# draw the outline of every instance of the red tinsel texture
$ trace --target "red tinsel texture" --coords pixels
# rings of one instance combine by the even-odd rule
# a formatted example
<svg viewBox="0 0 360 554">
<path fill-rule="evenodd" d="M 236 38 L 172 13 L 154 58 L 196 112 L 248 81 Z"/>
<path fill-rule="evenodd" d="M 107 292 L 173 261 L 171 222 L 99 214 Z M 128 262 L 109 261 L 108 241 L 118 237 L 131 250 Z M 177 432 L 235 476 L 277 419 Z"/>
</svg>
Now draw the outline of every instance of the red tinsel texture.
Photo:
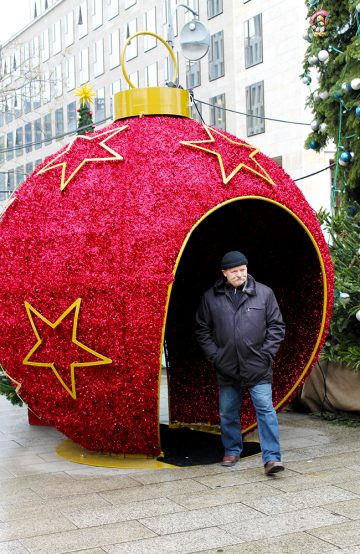
<svg viewBox="0 0 360 554">
<path fill-rule="evenodd" d="M 275 182 L 275 186 L 243 166 L 225 186 L 222 179 L 218 156 L 180 142 L 210 139 L 202 125 L 189 119 L 157 116 L 130 119 L 112 124 L 106 130 L 128 127 L 109 138 L 106 145 L 124 158 L 96 161 L 92 158 L 113 157 L 100 144 L 104 130 L 91 135 L 98 144 L 89 141 L 89 155 L 81 138 L 45 163 L 25 182 L 2 217 L 0 236 L 1 285 L 0 317 L 2 333 L 0 360 L 6 372 L 21 385 L 20 394 L 37 416 L 89 450 L 157 455 L 160 451 L 158 418 L 159 386 L 163 329 L 166 323 L 171 423 L 218 425 L 217 392 L 213 371 L 198 348 L 193 335 L 194 313 L 203 293 L 219 276 L 219 261 L 225 251 L 236 248 L 245 252 L 250 261 L 249 273 L 274 289 L 287 324 L 287 333 L 274 367 L 274 402 L 279 408 L 294 394 L 319 354 L 329 323 L 333 285 L 332 266 L 325 240 L 315 215 L 296 185 L 278 165 L 259 152 L 255 158 Z M 81 301 L 75 339 L 113 363 L 74 368 L 76 399 L 71 396 L 50 367 L 24 365 L 24 359 L 38 341 L 23 303 L 27 302 L 44 318 L 53 325 L 79 297 Z M 43 343 L 31 358 L 35 362 L 54 363 L 64 382 L 70 387 L 70 363 L 93 361 L 95 356 L 74 345 L 72 313 L 63 324 L 53 329 L 37 316 L 33 319 Z M 242 162 L 247 165 L 251 151 L 221 138 L 218 147 L 227 176 Z M 88 158 L 61 192 L 60 187 L 63 165 L 38 173 L 53 159 L 55 165 L 66 161 L 72 171 Z M 255 413 L 247 397 L 243 409 L 243 430 L 255 424 Z M 168 289 L 174 281 L 169 303 Z M 324 293 L 324 274 L 328 289 Z"/>
</svg>

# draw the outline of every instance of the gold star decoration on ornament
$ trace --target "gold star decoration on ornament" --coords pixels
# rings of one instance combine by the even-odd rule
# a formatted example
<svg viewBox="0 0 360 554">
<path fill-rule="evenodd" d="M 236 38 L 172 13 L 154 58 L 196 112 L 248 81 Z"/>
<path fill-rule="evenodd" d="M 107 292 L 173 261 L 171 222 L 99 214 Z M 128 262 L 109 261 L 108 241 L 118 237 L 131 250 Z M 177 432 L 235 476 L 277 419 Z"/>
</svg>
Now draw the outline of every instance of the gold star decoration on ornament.
<svg viewBox="0 0 360 554">
<path fill-rule="evenodd" d="M 125 126 L 115 129 L 108 130 L 94 136 L 77 136 L 67 147 L 64 152 L 60 153 L 40 170 L 37 175 L 41 174 L 59 167 L 62 168 L 61 173 L 60 190 L 63 191 L 69 183 L 83 166 L 88 162 L 111 161 L 122 161 L 123 157 L 117 152 L 111 148 L 106 144 L 110 139 L 128 127 L 126 124 Z M 106 156 L 98 156 L 98 148 L 100 147 L 110 154 Z M 78 154 L 80 149 L 84 150 L 85 157 L 79 162 L 79 158 Z M 76 149 L 77 153 L 73 160 L 71 155 L 66 159 L 67 155 L 71 153 L 72 149 Z M 103 136 L 107 137 L 100 141 Z M 93 149 L 93 155 L 90 154 Z M 64 158 L 64 162 L 60 160 Z"/>
<path fill-rule="evenodd" d="M 94 86 L 90 86 L 86 83 L 81 87 L 77 89 L 76 90 L 74 94 L 79 97 L 80 103 L 81 105 L 85 105 L 87 103 L 94 103 L 93 97 L 97 95 L 96 94 L 93 90 Z"/>
<path fill-rule="evenodd" d="M 221 172 L 223 182 L 225 185 L 243 168 L 255 174 L 263 179 L 273 186 L 276 186 L 272 179 L 260 163 L 254 158 L 260 151 L 259 149 L 244 142 L 233 140 L 219 131 L 206 125 L 202 125 L 209 138 L 204 140 L 184 141 L 180 141 L 180 144 L 201 150 L 207 152 L 216 156 L 218 160 Z M 239 163 L 235 162 L 235 167 L 232 167 L 230 171 L 226 171 L 223 159 L 223 155 L 221 152 L 224 145 L 228 148 L 228 143 L 234 145 L 234 148 L 239 147 L 249 151 L 249 152 L 246 162 L 242 161 Z"/>
<path fill-rule="evenodd" d="M 75 369 L 78 367 L 84 367 L 111 364 L 112 360 L 100 354 L 77 340 L 77 333 L 78 319 L 80 310 L 81 298 L 78 298 L 73 304 L 69 306 L 57 320 L 53 323 L 48 320 L 33 307 L 29 303 L 25 301 L 25 307 L 32 328 L 37 339 L 35 344 L 27 354 L 22 363 L 27 366 L 46 367 L 51 368 L 57 378 L 62 386 L 75 401 L 77 396 L 75 382 Z M 70 357 L 74 358 L 70 363 L 64 360 L 65 352 L 70 352 Z M 97 359 L 94 361 L 80 360 L 80 358 L 88 358 L 84 352 Z M 69 374 L 70 376 L 70 386 L 66 384 L 65 379 L 69 382 Z"/>
</svg>

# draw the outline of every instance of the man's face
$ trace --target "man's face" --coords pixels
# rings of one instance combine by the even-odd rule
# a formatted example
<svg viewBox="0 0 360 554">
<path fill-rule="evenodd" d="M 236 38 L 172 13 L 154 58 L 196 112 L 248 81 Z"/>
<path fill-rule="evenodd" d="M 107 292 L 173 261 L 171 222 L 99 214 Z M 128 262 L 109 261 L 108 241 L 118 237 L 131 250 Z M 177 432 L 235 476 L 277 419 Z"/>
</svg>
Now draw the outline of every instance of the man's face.
<svg viewBox="0 0 360 554">
<path fill-rule="evenodd" d="M 237 266 L 233 268 L 222 270 L 223 275 L 226 277 L 228 282 L 235 288 L 236 288 L 244 284 L 247 278 L 247 266 L 245 265 L 240 265 L 242 266 Z"/>
</svg>

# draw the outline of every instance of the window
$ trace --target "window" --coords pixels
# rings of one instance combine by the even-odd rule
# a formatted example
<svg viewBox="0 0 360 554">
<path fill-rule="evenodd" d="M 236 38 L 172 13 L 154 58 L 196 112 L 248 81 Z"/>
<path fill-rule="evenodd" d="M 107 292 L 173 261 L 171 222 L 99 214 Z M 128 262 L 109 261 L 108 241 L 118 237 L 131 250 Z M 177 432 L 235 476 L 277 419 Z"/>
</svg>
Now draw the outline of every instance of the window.
<svg viewBox="0 0 360 554">
<path fill-rule="evenodd" d="M 245 58 L 245 68 L 248 68 L 259 63 L 263 61 L 262 31 L 262 16 L 263 15 L 259 14 L 244 22 Z"/>
<path fill-rule="evenodd" d="M 75 87 L 75 57 L 73 56 L 71 57 L 66 58 L 66 85 L 67 91 L 73 90 Z"/>
<path fill-rule="evenodd" d="M 223 31 L 221 31 L 211 35 L 211 39 L 209 57 L 209 80 L 214 80 L 223 76 L 225 72 L 224 65 L 224 46 Z"/>
<path fill-rule="evenodd" d="M 4 135 L 1 135 L 0 138 L 0 163 L 3 163 L 5 159 L 5 139 Z M 1 176 L 1 172 L 0 174 Z"/>
<path fill-rule="evenodd" d="M 116 94 L 116 93 L 121 91 L 121 82 L 119 79 L 111 84 L 111 94 L 112 96 Z"/>
<path fill-rule="evenodd" d="M 5 173 L 0 173 L 0 201 L 2 201 L 6 200 L 7 196 L 6 189 L 6 184 Z"/>
<path fill-rule="evenodd" d="M 22 96 L 20 91 L 15 91 L 14 96 L 14 104 L 13 102 L 14 108 L 14 114 L 16 118 L 22 115 Z"/>
<path fill-rule="evenodd" d="M 92 29 L 94 30 L 101 26 L 103 23 L 102 1 L 103 0 L 92 0 Z"/>
<path fill-rule="evenodd" d="M 14 78 L 20 77 L 20 63 L 21 65 L 20 56 L 20 50 L 18 49 L 14 51 L 13 62 L 12 66 L 13 74 Z"/>
<path fill-rule="evenodd" d="M 135 88 L 138 88 L 139 86 L 139 72 L 138 71 L 131 73 L 129 76 L 130 81 L 132 82 Z M 129 89 L 130 88 L 128 84 L 127 85 L 127 89 Z"/>
<path fill-rule="evenodd" d="M 12 160 L 14 157 L 14 136 L 12 131 L 10 132 L 8 132 L 6 136 L 6 160 Z"/>
<path fill-rule="evenodd" d="M 207 5 L 207 9 L 208 19 L 210 19 L 222 13 L 223 11 L 223 0 L 208 0 Z"/>
<path fill-rule="evenodd" d="M 112 69 L 120 65 L 120 34 L 119 29 L 114 30 L 109 36 L 109 68 Z"/>
<path fill-rule="evenodd" d="M 197 121 L 202 122 L 203 122 L 202 117 L 202 106 L 200 103 L 196 103 L 194 102 L 191 106 L 191 118 Z"/>
<path fill-rule="evenodd" d="M 191 89 L 201 85 L 201 69 L 200 60 L 194 61 L 190 61 L 189 59 L 186 63 L 186 83 L 187 89 Z"/>
<path fill-rule="evenodd" d="M 164 60 L 164 82 L 171 81 L 174 79 L 174 69 L 172 61 L 169 55 Z M 179 67 L 179 53 L 177 52 L 175 53 L 176 63 L 177 67 Z M 171 76 L 170 74 L 171 71 Z"/>
<path fill-rule="evenodd" d="M 96 77 L 104 73 L 104 57 L 103 40 L 101 39 L 94 43 L 93 47 L 94 69 L 94 76 Z"/>
<path fill-rule="evenodd" d="M 196 12 L 199 13 L 199 9 L 198 0 L 187 0 L 186 3 L 187 6 Z M 193 14 L 190 10 L 186 10 L 184 14 L 184 22 L 186 23 L 194 19 L 194 15 Z"/>
<path fill-rule="evenodd" d="M 41 90 L 41 84 L 40 80 L 34 80 L 31 84 L 32 97 L 33 107 L 34 110 L 40 107 L 41 105 L 41 98 L 40 94 Z"/>
<path fill-rule="evenodd" d="M 49 43 L 49 29 L 45 29 L 40 36 L 41 54 L 41 61 L 43 62 L 49 59 L 50 54 Z"/>
<path fill-rule="evenodd" d="M 81 50 L 80 57 L 80 70 L 79 74 L 80 84 L 83 84 L 89 81 L 89 59 L 88 48 L 83 48 L 85 49 Z"/>
<path fill-rule="evenodd" d="M 16 174 L 16 185 L 19 186 L 21 185 L 24 180 L 25 182 L 26 176 L 24 170 L 24 166 L 18 166 L 16 169 L 15 176 Z"/>
<path fill-rule="evenodd" d="M 136 36 L 128 45 L 125 54 L 126 61 L 128 61 L 134 58 L 138 55 L 138 40 Z M 131 36 L 137 32 L 137 21 L 138 20 L 134 19 L 133 20 L 128 22 L 126 30 L 126 36 Z"/>
<path fill-rule="evenodd" d="M 54 74 L 54 96 L 57 97 L 62 96 L 63 92 L 62 70 L 62 68 L 60 64 L 56 66 L 55 65 Z"/>
<path fill-rule="evenodd" d="M 31 175 L 33 171 L 33 164 L 34 163 L 30 162 L 25 165 L 25 169 L 26 177 Z"/>
<path fill-rule="evenodd" d="M 67 14 L 64 18 L 64 45 L 65 47 L 69 46 L 74 43 L 74 14 L 72 10 L 71 12 Z"/>
<path fill-rule="evenodd" d="M 39 118 L 34 121 L 34 133 L 35 149 L 39 149 L 42 148 L 42 123 L 41 118 Z"/>
<path fill-rule="evenodd" d="M 12 107 L 13 101 L 13 100 L 11 96 L 7 96 L 5 102 L 5 121 L 6 123 L 10 123 L 13 119 L 13 114 L 12 110 L 13 106 Z"/>
<path fill-rule="evenodd" d="M 0 201 L 3 201 L 7 199 L 8 197 L 8 195 L 6 191 L 6 177 L 5 173 L 1 173 L 0 171 Z"/>
<path fill-rule="evenodd" d="M 64 119 L 63 108 L 58 108 L 60 109 L 55 110 L 55 133 L 56 137 L 61 138 L 63 138 L 62 137 L 58 135 L 63 135 L 64 131 Z"/>
<path fill-rule="evenodd" d="M 144 13 L 144 30 L 149 32 L 156 33 L 156 11 L 155 7 L 148 11 Z M 144 35 L 144 52 L 148 51 L 156 47 L 157 43 L 156 38 L 149 35 Z"/>
<path fill-rule="evenodd" d="M 39 37 L 35 37 L 31 40 L 30 45 L 30 56 L 32 67 L 36 67 L 39 66 L 40 62 L 40 44 Z"/>
<path fill-rule="evenodd" d="M 53 55 L 56 54 L 61 51 L 61 25 L 59 20 L 52 25 L 52 35 L 53 39 L 52 44 L 52 51 Z"/>
<path fill-rule="evenodd" d="M 246 108 L 247 116 L 246 120 L 247 126 L 247 136 L 251 136 L 265 132 L 264 107 L 264 81 L 262 81 L 246 87 Z"/>
<path fill-rule="evenodd" d="M 119 0 L 107 0 L 108 6 L 108 18 L 109 20 L 115 17 L 119 14 Z"/>
<path fill-rule="evenodd" d="M 226 113 L 224 109 L 225 107 L 225 94 L 221 94 L 214 97 L 210 98 L 210 105 L 211 103 L 210 112 L 210 124 L 213 126 L 218 128 L 222 130 L 226 130 Z"/>
<path fill-rule="evenodd" d="M 77 114 L 76 101 L 72 102 L 67 105 L 67 130 L 68 132 L 75 131 L 77 128 Z"/>
<path fill-rule="evenodd" d="M 10 170 L 8 171 L 7 180 L 7 189 L 9 192 L 13 192 L 15 187 L 15 177 L 14 170 Z"/>
<path fill-rule="evenodd" d="M 44 116 L 43 121 L 44 135 L 45 141 L 45 145 L 51 144 L 52 140 L 52 129 L 51 114 L 49 113 Z"/>
<path fill-rule="evenodd" d="M 95 122 L 97 123 L 104 120 L 105 118 L 105 90 L 106 89 L 102 88 L 97 91 L 97 94 L 95 98 Z"/>
<path fill-rule="evenodd" d="M 145 86 L 148 87 L 157 87 L 158 85 L 158 79 L 157 62 L 154 62 L 154 63 L 150 65 L 145 68 Z"/>
<path fill-rule="evenodd" d="M 51 96 L 50 75 L 48 71 L 44 72 L 43 76 L 42 85 L 42 98 L 43 104 L 45 104 L 49 102 L 51 98 Z"/>
<path fill-rule="evenodd" d="M 16 146 L 15 154 L 16 152 L 16 157 L 20 157 L 23 153 L 23 127 L 20 127 L 16 129 L 15 136 L 15 148 Z"/>
<path fill-rule="evenodd" d="M 24 72 L 25 71 L 29 69 L 30 51 L 29 44 L 27 43 L 21 47 L 21 55 Z"/>
<path fill-rule="evenodd" d="M 31 123 L 27 123 L 24 128 L 25 130 L 25 152 L 28 153 L 32 151 L 32 125 Z"/>
<path fill-rule="evenodd" d="M 79 7 L 78 18 L 78 35 L 79 39 L 82 38 L 88 34 L 88 18 L 87 5 L 87 1 L 81 3 Z"/>
<path fill-rule="evenodd" d="M 116 81 L 111 84 L 110 93 L 110 113 L 114 114 L 113 113 L 113 97 L 116 93 L 121 91 L 121 81 L 119 80 L 117 81 Z"/>
</svg>

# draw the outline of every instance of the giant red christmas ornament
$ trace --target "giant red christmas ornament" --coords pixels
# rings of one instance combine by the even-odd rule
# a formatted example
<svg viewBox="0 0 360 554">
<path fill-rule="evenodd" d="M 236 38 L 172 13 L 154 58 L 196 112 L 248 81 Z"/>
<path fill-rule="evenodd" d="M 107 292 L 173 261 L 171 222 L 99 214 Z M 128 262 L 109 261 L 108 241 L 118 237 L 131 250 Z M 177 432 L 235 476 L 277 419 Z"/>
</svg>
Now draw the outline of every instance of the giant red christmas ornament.
<svg viewBox="0 0 360 554">
<path fill-rule="evenodd" d="M 20 188 L 2 217 L 0 229 L 1 259 L 0 318 L 2 333 L 0 361 L 8 375 L 17 383 L 20 395 L 38 417 L 78 443 L 89 450 L 157 455 L 161 451 L 158 415 L 161 360 L 165 340 L 168 362 L 170 421 L 172 425 L 218 425 L 217 392 L 213 371 L 199 350 L 193 335 L 194 313 L 204 291 L 219 277 L 219 262 L 224 252 L 235 248 L 245 252 L 249 260 L 249 273 L 275 290 L 288 329 L 274 366 L 274 399 L 277 410 L 290 399 L 318 356 L 329 324 L 332 285 L 332 268 L 327 246 L 313 210 L 291 178 L 275 163 L 252 146 L 227 133 L 175 115 L 186 94 L 182 115 L 187 113 L 187 92 L 181 89 L 149 89 L 149 108 L 157 94 L 165 95 L 165 115 L 136 116 L 142 111 L 152 113 L 152 109 L 136 107 L 125 119 L 121 113 L 123 97 L 116 98 L 117 117 L 123 117 L 103 130 L 74 139 L 70 145 L 46 160 Z M 244 432 L 255 426 L 255 415 L 248 397 L 243 410 Z"/>
</svg>

